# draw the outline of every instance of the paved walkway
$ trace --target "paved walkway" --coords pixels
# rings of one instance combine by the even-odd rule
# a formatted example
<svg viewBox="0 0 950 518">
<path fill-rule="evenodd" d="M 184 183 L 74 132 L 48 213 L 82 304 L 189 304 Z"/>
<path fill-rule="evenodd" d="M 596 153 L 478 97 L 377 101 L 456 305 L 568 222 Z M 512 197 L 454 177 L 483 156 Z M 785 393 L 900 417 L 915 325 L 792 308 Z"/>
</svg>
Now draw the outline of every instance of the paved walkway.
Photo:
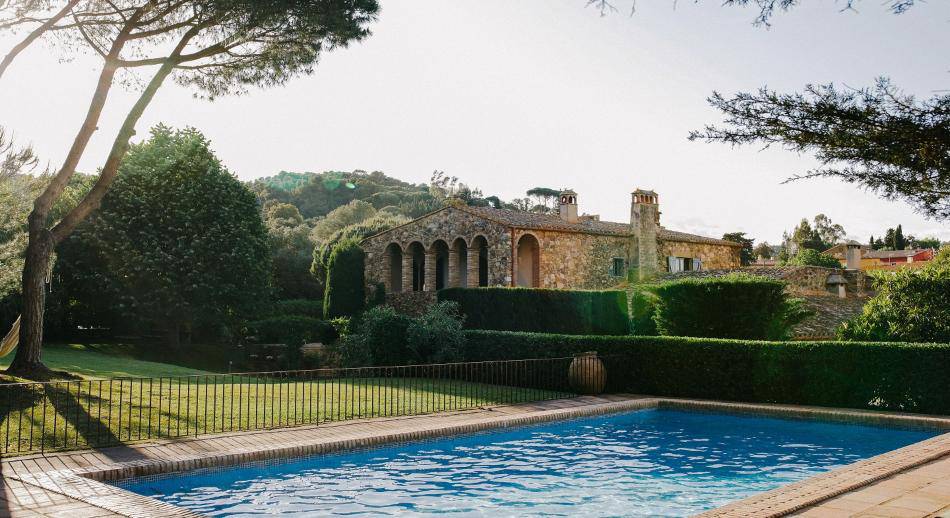
<svg viewBox="0 0 950 518">
<path fill-rule="evenodd" d="M 587 397 L 422 416 L 363 420 L 258 432 L 232 433 L 198 438 L 151 442 L 99 450 L 4 459 L 0 464 L 2 487 L 0 494 L 0 516 L 59 516 L 71 518 L 111 516 L 172 517 L 194 516 L 188 511 L 118 489 L 101 481 L 160 473 L 311 454 L 385 443 L 465 433 L 489 428 L 510 426 L 631 409 L 656 407 L 724 411 L 874 423 L 912 424 L 950 428 L 950 419 L 931 417 L 778 405 L 755 405 L 632 396 Z M 707 516 L 781 516 L 796 512 L 803 516 L 845 516 L 950 517 L 950 434 L 943 435 L 710 511 Z"/>
<path fill-rule="evenodd" d="M 803 511 L 798 516 L 814 518 L 850 516 L 865 518 L 890 517 L 933 517 L 950 518 L 950 455 L 940 459 L 831 499 Z"/>
</svg>

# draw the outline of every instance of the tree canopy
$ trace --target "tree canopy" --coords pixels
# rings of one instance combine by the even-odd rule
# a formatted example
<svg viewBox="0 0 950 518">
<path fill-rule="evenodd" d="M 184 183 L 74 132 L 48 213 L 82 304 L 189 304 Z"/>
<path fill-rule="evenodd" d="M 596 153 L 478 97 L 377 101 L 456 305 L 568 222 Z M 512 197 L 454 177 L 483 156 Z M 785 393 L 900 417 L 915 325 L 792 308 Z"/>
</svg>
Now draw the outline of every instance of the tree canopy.
<svg viewBox="0 0 950 518">
<path fill-rule="evenodd" d="M 709 125 L 704 130 L 690 132 L 689 139 L 738 145 L 760 143 L 766 146 L 779 145 L 797 152 L 814 152 L 822 166 L 791 177 L 787 181 L 820 177 L 837 178 L 869 189 L 884 197 L 904 199 L 923 215 L 941 220 L 950 219 L 950 94 L 922 101 L 901 93 L 887 79 L 880 79 L 875 87 L 862 89 L 839 88 L 833 85 L 807 85 L 803 93 L 782 94 L 764 87 L 753 93 L 741 92 L 729 98 L 715 91 L 708 102 L 726 116 L 723 125 Z"/>
<path fill-rule="evenodd" d="M 127 314 L 155 324 L 166 331 L 171 344 L 177 345 L 179 331 L 194 324 L 230 322 L 247 315 L 268 299 L 270 271 L 266 232 L 255 196 L 223 166 L 202 134 L 193 129 L 176 130 L 160 125 L 152 129 L 150 139 L 132 147 L 124 161 L 115 184 L 98 211 L 63 251 L 64 267 L 72 265 L 74 277 L 88 285 L 111 287 L 112 305 Z M 72 294 L 78 298 L 100 296 L 97 291 Z M 77 247 L 94 256 L 92 261 L 78 252 L 70 254 Z"/>
<path fill-rule="evenodd" d="M 864 307 L 862 314 L 843 325 L 839 331 L 839 337 L 853 340 L 928 342 L 950 342 L 950 248 L 945 248 L 926 266 L 918 269 L 902 268 L 895 271 L 878 274 L 875 279 L 874 286 L 877 293 Z"/>
<path fill-rule="evenodd" d="M 722 239 L 743 245 L 740 251 L 740 263 L 744 266 L 750 265 L 756 258 L 754 252 L 754 239 L 746 237 L 746 232 L 736 232 L 732 233 L 727 233 L 723 234 Z"/>
</svg>

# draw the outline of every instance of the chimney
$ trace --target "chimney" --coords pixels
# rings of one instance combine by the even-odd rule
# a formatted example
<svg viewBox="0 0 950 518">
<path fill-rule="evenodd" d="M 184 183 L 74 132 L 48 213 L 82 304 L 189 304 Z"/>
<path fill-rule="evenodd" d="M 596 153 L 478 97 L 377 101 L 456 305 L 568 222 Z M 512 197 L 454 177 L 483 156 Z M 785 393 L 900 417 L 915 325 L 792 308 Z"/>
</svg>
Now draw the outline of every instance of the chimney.
<svg viewBox="0 0 950 518">
<path fill-rule="evenodd" d="M 860 269 L 861 261 L 861 245 L 855 241 L 847 241 L 845 254 L 846 262 L 846 269 L 852 270 L 856 270 Z"/>
<path fill-rule="evenodd" d="M 631 262 L 638 268 L 639 276 L 641 280 L 649 279 L 657 272 L 659 264 L 657 241 L 657 235 L 659 223 L 658 195 L 653 191 L 638 189 L 632 193 L 631 214 L 631 227 L 633 236 L 636 241 L 634 249 L 637 255 L 636 260 Z"/>
<path fill-rule="evenodd" d="M 578 223 L 577 193 L 570 189 L 566 189 L 560 193 L 559 210 L 560 218 L 565 221 L 571 223 Z"/>
</svg>

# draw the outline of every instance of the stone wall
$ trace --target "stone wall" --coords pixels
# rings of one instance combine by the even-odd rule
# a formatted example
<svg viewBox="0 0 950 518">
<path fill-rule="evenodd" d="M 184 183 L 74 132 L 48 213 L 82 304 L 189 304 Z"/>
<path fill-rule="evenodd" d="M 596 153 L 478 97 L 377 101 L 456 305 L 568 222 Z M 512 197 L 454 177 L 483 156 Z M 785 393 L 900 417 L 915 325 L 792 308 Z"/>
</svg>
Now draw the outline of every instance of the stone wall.
<svg viewBox="0 0 950 518">
<path fill-rule="evenodd" d="M 515 230 L 515 244 L 524 234 L 532 234 L 540 243 L 540 287 L 556 289 L 602 289 L 615 286 L 625 279 L 625 274 L 620 276 L 612 276 L 610 270 L 614 258 L 622 258 L 628 266 L 632 241 L 629 237 L 600 235 L 567 232 L 524 230 Z"/>
<path fill-rule="evenodd" d="M 741 265 L 740 248 L 731 246 L 705 243 L 698 243 L 674 241 L 661 241 L 659 258 L 660 272 L 667 271 L 666 261 L 668 256 L 695 258 L 701 258 L 703 270 L 737 268 Z"/>
<path fill-rule="evenodd" d="M 432 251 L 437 241 L 442 241 L 451 249 L 458 238 L 463 240 L 467 247 L 471 248 L 476 237 L 481 236 L 486 239 L 488 246 L 488 282 L 490 286 L 509 285 L 511 281 L 510 259 L 511 253 L 511 235 L 507 227 L 475 216 L 464 211 L 449 207 L 382 234 L 368 238 L 362 242 L 362 247 L 366 254 L 366 266 L 365 275 L 367 284 L 383 283 L 388 285 L 389 264 L 386 252 L 387 247 L 393 243 L 397 244 L 405 255 L 412 243 L 419 242 L 426 251 Z"/>
</svg>

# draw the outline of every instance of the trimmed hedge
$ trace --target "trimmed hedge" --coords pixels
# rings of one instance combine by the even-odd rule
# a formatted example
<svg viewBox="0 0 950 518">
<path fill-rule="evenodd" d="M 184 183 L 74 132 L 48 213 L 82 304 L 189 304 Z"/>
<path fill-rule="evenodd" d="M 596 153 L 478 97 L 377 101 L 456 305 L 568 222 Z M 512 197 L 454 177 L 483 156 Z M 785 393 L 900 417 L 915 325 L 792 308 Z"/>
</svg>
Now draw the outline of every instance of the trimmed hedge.
<svg viewBox="0 0 950 518">
<path fill-rule="evenodd" d="M 784 291 L 785 283 L 772 279 L 742 274 L 733 274 L 722 277 L 688 278 L 664 283 L 650 288 L 655 297 L 655 314 L 653 318 L 660 335 L 675 336 L 778 340 L 787 338 L 793 326 L 809 315 L 800 301 L 788 298 Z"/>
<path fill-rule="evenodd" d="M 492 287 L 488 288 L 449 288 L 438 291 L 439 301 L 453 301 L 459 304 L 460 311 L 465 317 L 464 325 L 468 329 L 482 329 L 531 332 L 542 331 L 555 333 L 589 335 L 626 335 L 630 329 L 626 294 L 622 291 L 591 291 Z"/>
<path fill-rule="evenodd" d="M 255 335 L 258 341 L 262 343 L 282 343 L 294 347 L 311 342 L 332 343 L 337 337 L 337 332 L 331 323 L 312 317 L 297 315 L 281 315 L 254 321 L 249 323 L 249 328 Z"/>
<path fill-rule="evenodd" d="M 270 311 L 270 316 L 276 316 L 295 315 L 319 318 L 323 316 L 323 304 L 321 300 L 303 299 L 287 299 L 275 301 Z"/>
<path fill-rule="evenodd" d="M 950 371 L 950 344 L 928 344 L 881 342 L 775 342 L 676 337 L 608 336 L 578 336 L 490 331 L 468 331 L 463 357 L 468 361 L 570 356 L 578 352 L 596 351 L 607 360 L 608 390 L 661 396 L 769 403 L 779 403 L 912 412 L 930 414 L 950 414 L 950 392 L 947 388 L 946 373 Z"/>
</svg>

